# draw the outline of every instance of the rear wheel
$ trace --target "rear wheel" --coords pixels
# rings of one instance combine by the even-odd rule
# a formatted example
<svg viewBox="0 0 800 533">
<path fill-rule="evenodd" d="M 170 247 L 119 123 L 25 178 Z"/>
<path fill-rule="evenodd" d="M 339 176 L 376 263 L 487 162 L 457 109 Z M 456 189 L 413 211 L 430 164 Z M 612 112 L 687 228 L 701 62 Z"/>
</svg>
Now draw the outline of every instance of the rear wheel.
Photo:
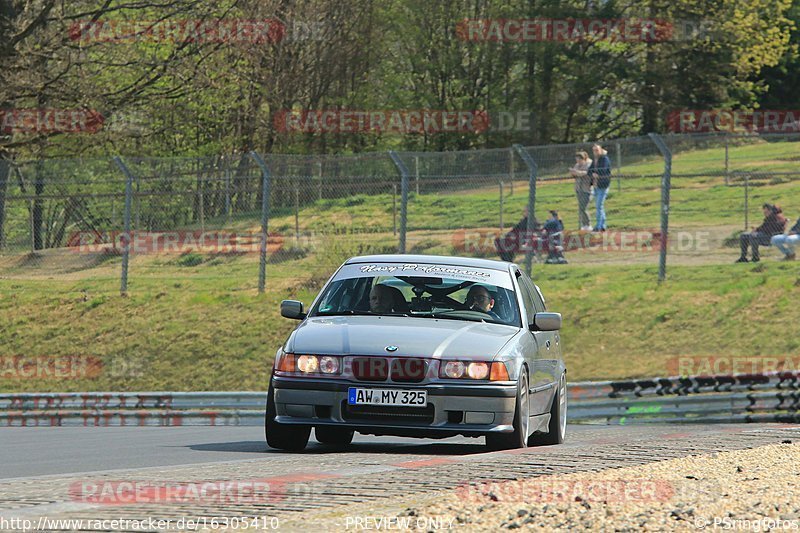
<svg viewBox="0 0 800 533">
<path fill-rule="evenodd" d="M 518 389 L 516 398 L 515 413 L 513 424 L 514 430 L 512 433 L 504 433 L 490 434 L 486 435 L 486 443 L 489 448 L 495 450 L 522 448 L 527 447 L 530 421 L 530 413 L 529 394 L 527 374 L 525 368 L 521 368 L 520 375 L 518 382 Z"/>
<path fill-rule="evenodd" d="M 547 434 L 534 434 L 530 436 L 528 444 L 531 446 L 550 445 L 560 444 L 564 442 L 566 430 L 567 401 L 566 380 L 565 374 L 562 373 L 557 386 L 550 412 L 550 421 Z"/>
<path fill-rule="evenodd" d="M 354 436 L 354 430 L 352 429 L 334 426 L 315 426 L 315 439 L 319 442 L 323 444 L 341 446 L 347 445 L 351 443 Z"/>
<path fill-rule="evenodd" d="M 271 448 L 289 451 L 302 451 L 306 446 L 310 436 L 311 426 L 305 425 L 299 425 L 281 424 L 275 420 L 276 414 L 276 409 L 274 399 L 274 390 L 271 381 L 270 383 L 266 407 L 265 420 L 265 435 L 267 443 Z"/>
</svg>

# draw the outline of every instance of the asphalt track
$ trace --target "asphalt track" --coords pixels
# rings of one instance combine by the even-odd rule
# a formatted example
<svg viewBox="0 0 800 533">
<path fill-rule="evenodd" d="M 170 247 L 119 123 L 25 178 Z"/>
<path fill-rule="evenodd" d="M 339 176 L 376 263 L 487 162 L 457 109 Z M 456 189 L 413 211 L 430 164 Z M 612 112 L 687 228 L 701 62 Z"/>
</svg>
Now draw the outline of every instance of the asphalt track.
<svg viewBox="0 0 800 533">
<path fill-rule="evenodd" d="M 325 513 L 353 503 L 373 505 L 401 500 L 409 495 L 449 489 L 488 480 L 510 480 L 551 474 L 601 470 L 688 456 L 759 447 L 800 438 L 800 426 L 784 424 L 569 426 L 567 441 L 564 445 L 487 453 L 482 439 L 453 438 L 444 440 L 425 440 L 388 437 L 357 436 L 353 445 L 341 450 L 311 442 L 305 453 L 287 453 L 268 450 L 259 427 L 75 427 L 3 428 L 0 432 L 0 517 L 125 518 L 208 516 L 217 517 L 259 515 L 280 518 L 283 524 L 301 523 L 313 513 Z M 195 485 L 210 482 L 258 482 L 267 489 L 253 497 L 223 501 L 214 497 L 153 499 L 154 490 L 147 493 L 147 500 L 100 502 L 85 498 L 84 485 L 119 488 L 120 483 Z"/>
</svg>

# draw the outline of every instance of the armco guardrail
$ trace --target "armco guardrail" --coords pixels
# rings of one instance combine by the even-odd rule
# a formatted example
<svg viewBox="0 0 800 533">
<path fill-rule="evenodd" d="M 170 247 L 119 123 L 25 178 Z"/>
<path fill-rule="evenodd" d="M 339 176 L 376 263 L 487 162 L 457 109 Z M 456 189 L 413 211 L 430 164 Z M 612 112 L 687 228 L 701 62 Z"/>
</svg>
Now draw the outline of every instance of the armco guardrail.
<svg viewBox="0 0 800 533">
<path fill-rule="evenodd" d="M 679 378 L 658 378 L 626 381 L 578 382 L 569 384 L 569 420 L 574 423 L 613 424 L 671 423 L 780 422 L 800 422 L 800 375 L 792 373 L 769 374 Z M 0 395 L 0 426 L 113 426 L 130 425 L 153 426 L 203 425 L 262 425 L 263 421 L 266 392 L 152 392 L 122 393 L 28 393 Z"/>
</svg>

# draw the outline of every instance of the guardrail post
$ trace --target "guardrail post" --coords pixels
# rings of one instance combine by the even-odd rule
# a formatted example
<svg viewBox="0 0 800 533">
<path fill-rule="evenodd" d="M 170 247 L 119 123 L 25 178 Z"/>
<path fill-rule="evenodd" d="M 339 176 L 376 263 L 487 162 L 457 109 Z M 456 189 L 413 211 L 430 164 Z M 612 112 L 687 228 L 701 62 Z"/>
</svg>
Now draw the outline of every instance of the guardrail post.
<svg viewBox="0 0 800 533">
<path fill-rule="evenodd" d="M 399 236 L 398 253 L 402 254 L 406 253 L 407 214 L 409 186 L 409 179 L 410 175 L 409 170 L 396 151 L 391 150 L 389 155 L 400 173 L 401 181 L 401 197 L 400 220 Z"/>
<path fill-rule="evenodd" d="M 532 236 L 534 229 L 536 194 L 537 171 L 538 169 L 536 162 L 528 151 L 522 145 L 516 144 L 512 147 L 520 156 L 528 170 L 529 178 L 528 212 L 526 233 L 525 238 L 528 243 L 528 249 L 526 253 L 524 266 L 526 272 L 530 277 L 532 274 L 532 265 L 533 247 Z"/>
<path fill-rule="evenodd" d="M 659 269 L 658 282 L 664 282 L 666 275 L 666 268 L 669 214 L 671 182 L 672 153 L 659 134 L 649 132 L 649 136 L 664 157 L 664 171 L 661 184 L 661 244 L 659 262 Z"/>
<path fill-rule="evenodd" d="M 129 260 L 131 237 L 131 217 L 134 176 L 119 156 L 115 156 L 114 161 L 126 178 L 125 192 L 124 221 L 124 236 L 122 241 L 123 247 L 121 280 L 120 291 L 120 295 L 126 295 L 128 286 Z"/>
<path fill-rule="evenodd" d="M 255 151 L 251 151 L 249 155 L 261 169 L 262 175 L 261 237 L 259 271 L 258 293 L 262 295 L 265 291 L 266 277 L 266 267 L 268 236 L 268 229 L 270 190 L 270 175 L 268 167 L 262 157 Z"/>
</svg>

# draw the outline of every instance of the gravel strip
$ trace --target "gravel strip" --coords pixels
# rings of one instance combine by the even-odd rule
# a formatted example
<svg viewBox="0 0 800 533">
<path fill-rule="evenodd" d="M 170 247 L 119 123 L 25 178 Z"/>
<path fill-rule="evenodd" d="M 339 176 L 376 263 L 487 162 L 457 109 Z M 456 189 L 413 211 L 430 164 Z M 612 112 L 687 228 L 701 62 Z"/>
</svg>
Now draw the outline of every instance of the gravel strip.
<svg viewBox="0 0 800 533">
<path fill-rule="evenodd" d="M 800 530 L 800 446 L 787 439 L 783 443 L 744 450 L 686 457 L 637 466 L 563 475 L 544 476 L 532 479 L 487 481 L 475 485 L 399 501 L 387 506 L 351 505 L 331 513 L 304 516 L 293 525 L 331 530 L 424 530 L 491 531 L 509 529 L 594 529 L 602 531 L 666 530 L 695 531 L 699 529 L 739 531 Z"/>
</svg>

